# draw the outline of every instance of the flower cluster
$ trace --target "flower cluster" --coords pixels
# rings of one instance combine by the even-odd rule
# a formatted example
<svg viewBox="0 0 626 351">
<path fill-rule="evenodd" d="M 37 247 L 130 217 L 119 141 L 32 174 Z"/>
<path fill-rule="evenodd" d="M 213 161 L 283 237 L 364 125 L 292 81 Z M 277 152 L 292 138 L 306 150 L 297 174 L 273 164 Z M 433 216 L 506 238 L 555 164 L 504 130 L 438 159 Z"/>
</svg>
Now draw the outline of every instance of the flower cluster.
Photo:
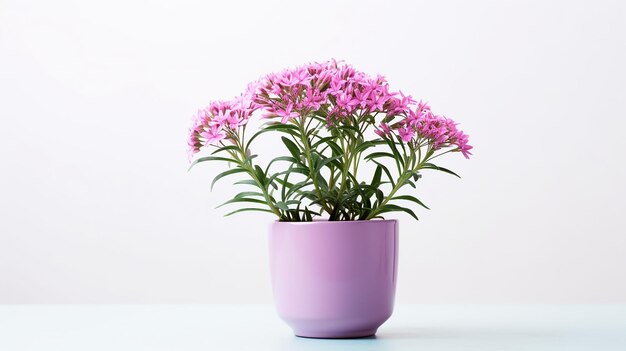
<svg viewBox="0 0 626 351">
<path fill-rule="evenodd" d="M 239 127 L 246 125 L 256 108 L 251 99 L 251 93 L 255 87 L 251 86 L 246 92 L 230 101 L 215 101 L 210 103 L 206 108 L 199 110 L 192 118 L 192 126 L 189 131 L 188 145 L 189 147 L 189 159 L 205 145 L 216 144 L 224 139 L 233 138 L 236 131 Z"/>
<path fill-rule="evenodd" d="M 425 103 L 419 102 L 415 109 L 410 109 L 403 120 L 396 124 L 398 133 L 401 138 L 404 142 L 416 141 L 416 139 L 426 139 L 432 146 L 433 150 L 438 150 L 444 147 L 454 145 L 467 159 L 471 153 L 472 146 L 468 145 L 468 136 L 456 128 L 457 123 L 452 120 L 445 117 L 433 114 L 429 106 Z M 380 128 L 385 128 L 382 124 Z"/>
<path fill-rule="evenodd" d="M 369 115 L 375 117 L 380 116 L 384 121 L 377 124 L 375 132 L 381 137 L 397 135 L 405 142 L 427 139 L 435 150 L 448 146 L 456 146 L 465 157 L 469 157 L 471 146 L 467 144 L 468 136 L 458 129 L 455 122 L 445 117 L 433 114 L 427 104 L 415 100 L 409 95 L 405 95 L 401 92 L 390 91 L 388 83 L 383 76 L 371 77 L 347 64 L 331 60 L 323 63 L 313 63 L 269 74 L 260 80 L 249 84 L 247 90 L 240 96 L 230 101 L 216 101 L 197 113 L 194 118 L 188 143 L 191 155 L 199 151 L 202 146 L 216 143 L 229 137 L 239 127 L 246 124 L 254 111 L 261 110 L 263 118 L 278 118 L 284 124 L 295 118 L 305 118 L 314 113 L 324 116 L 328 127 L 341 123 L 351 123 L 350 117 Z M 388 123 L 395 117 L 403 118 L 400 122 Z"/>
<path fill-rule="evenodd" d="M 332 60 L 324 63 L 315 63 L 270 74 L 261 80 L 260 88 L 254 99 L 258 107 L 265 111 L 263 116 L 267 118 L 280 117 L 282 123 L 286 123 L 289 119 L 307 115 L 313 112 L 324 111 L 329 126 L 355 113 L 364 114 L 385 113 L 389 115 L 399 114 L 406 109 L 413 100 L 403 95 L 398 98 L 399 93 L 389 91 L 389 86 L 384 76 L 371 77 L 362 72 L 355 70 L 352 66 Z"/>
</svg>

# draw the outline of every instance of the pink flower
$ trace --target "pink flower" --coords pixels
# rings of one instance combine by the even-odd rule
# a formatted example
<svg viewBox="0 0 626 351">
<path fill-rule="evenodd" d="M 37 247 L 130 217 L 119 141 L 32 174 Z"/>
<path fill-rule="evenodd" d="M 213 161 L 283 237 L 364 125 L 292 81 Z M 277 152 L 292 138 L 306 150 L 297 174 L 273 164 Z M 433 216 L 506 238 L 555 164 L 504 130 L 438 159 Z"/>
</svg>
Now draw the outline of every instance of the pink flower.
<svg viewBox="0 0 626 351">
<path fill-rule="evenodd" d="M 350 113 L 354 110 L 355 106 L 359 105 L 359 100 L 353 98 L 352 94 L 346 93 L 348 92 L 343 92 L 337 96 L 336 101 L 337 106 L 341 107 Z"/>
<path fill-rule="evenodd" d="M 233 130 L 238 128 L 243 120 L 240 114 L 235 112 L 232 112 L 230 116 L 229 116 L 227 120 L 228 126 L 229 128 L 233 129 Z"/>
<path fill-rule="evenodd" d="M 214 126 L 218 126 L 220 127 L 227 122 L 228 118 L 230 117 L 230 113 L 229 113 L 224 110 L 220 110 L 217 114 L 214 115 L 209 124 L 209 125 Z"/>
<path fill-rule="evenodd" d="M 278 110 L 276 111 L 276 115 L 280 117 L 281 117 L 281 123 L 283 124 L 287 123 L 289 119 L 294 118 L 299 116 L 300 115 L 296 112 L 292 111 L 293 106 L 293 102 L 289 102 L 285 108 L 286 109 Z"/>
<path fill-rule="evenodd" d="M 382 122 L 380 125 L 380 126 L 385 133 L 386 134 L 391 134 L 391 130 L 387 123 Z"/>
<path fill-rule="evenodd" d="M 307 69 L 303 67 L 301 67 L 294 70 L 285 70 L 278 74 L 275 79 L 277 80 L 279 84 L 290 87 L 298 84 L 302 84 L 304 85 L 309 83 L 313 77 L 310 76 Z"/>
<path fill-rule="evenodd" d="M 398 115 L 405 114 L 409 111 L 409 106 L 413 105 L 416 102 L 410 95 L 406 96 L 400 91 L 399 93 L 401 97 L 399 98 L 394 97 L 397 93 L 389 94 L 389 98 L 386 104 L 387 116 L 394 116 Z"/>
<path fill-rule="evenodd" d="M 302 104 L 302 109 L 306 109 L 311 111 L 315 111 L 319 110 L 321 106 L 326 100 L 326 95 L 316 89 L 307 89 L 305 98 Z"/>
<path fill-rule="evenodd" d="M 328 90 L 328 93 L 332 95 L 336 95 L 340 94 L 343 90 L 345 81 L 344 81 L 340 79 L 332 79 L 330 82 L 330 86 Z"/>
<path fill-rule="evenodd" d="M 205 138 L 206 140 L 205 144 L 215 144 L 220 141 L 227 137 L 226 136 L 226 135 L 220 126 L 216 125 L 214 125 L 209 127 L 209 129 L 201 133 L 201 136 Z"/>
<path fill-rule="evenodd" d="M 405 127 L 400 127 L 398 130 L 398 132 L 403 142 L 407 142 L 411 141 L 411 140 L 415 134 L 414 130 L 409 126 L 403 126 Z"/>
<path fill-rule="evenodd" d="M 376 133 L 380 136 L 383 137 L 391 135 L 391 130 L 387 123 L 381 122 L 380 125 L 380 129 L 376 129 L 375 132 Z"/>
<path fill-rule="evenodd" d="M 377 111 L 384 112 L 384 106 L 385 102 L 390 98 L 386 95 L 382 95 L 376 96 L 377 95 L 372 95 L 371 99 L 369 100 L 368 109 L 371 111 Z"/>
<path fill-rule="evenodd" d="M 370 93 L 372 93 L 372 90 L 368 88 L 363 88 L 365 89 L 357 90 L 355 92 L 355 99 L 357 103 L 362 109 L 367 107 L 370 101 L 369 102 Z"/>
<path fill-rule="evenodd" d="M 191 128 L 189 131 L 189 135 L 187 143 L 189 148 L 188 151 L 188 159 L 191 160 L 191 159 L 195 153 L 199 152 L 201 147 L 202 147 L 202 144 L 199 138 L 199 134 L 197 130 L 195 128 Z"/>
</svg>

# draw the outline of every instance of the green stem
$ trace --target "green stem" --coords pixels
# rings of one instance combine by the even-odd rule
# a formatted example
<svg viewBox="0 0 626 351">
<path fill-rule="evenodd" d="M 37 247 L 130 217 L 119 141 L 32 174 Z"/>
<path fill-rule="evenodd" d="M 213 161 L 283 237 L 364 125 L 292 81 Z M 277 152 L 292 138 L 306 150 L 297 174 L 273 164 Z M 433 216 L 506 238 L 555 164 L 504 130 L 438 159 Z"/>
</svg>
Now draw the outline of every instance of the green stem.
<svg viewBox="0 0 626 351">
<path fill-rule="evenodd" d="M 300 123 L 296 123 L 299 129 L 300 133 L 301 140 L 304 146 L 305 157 L 306 157 L 310 174 L 315 190 L 320 201 L 320 204 L 324 210 L 330 214 L 333 211 L 323 199 L 322 193 L 317 180 L 317 175 L 314 171 L 311 153 L 311 150 L 306 132 L 306 128 L 304 126 L 304 117 Z"/>
<path fill-rule="evenodd" d="M 396 184 L 391 191 L 375 209 L 371 211 L 369 215 L 366 218 L 367 221 L 375 217 L 386 204 L 392 199 L 395 194 L 405 183 L 412 175 L 412 173 L 418 171 L 423 165 L 427 161 L 434 151 L 431 149 L 429 149 L 426 154 L 424 160 L 420 160 L 420 162 L 409 172 L 405 164 L 404 171 L 400 176 Z"/>
<path fill-rule="evenodd" d="M 285 220 L 279 209 L 274 206 L 270 195 L 267 190 L 267 188 L 261 183 L 256 174 L 252 166 L 251 162 L 248 164 L 244 164 L 242 160 L 245 160 L 245 152 L 241 144 L 237 143 L 239 154 L 241 155 L 241 159 L 233 152 L 229 151 L 232 157 L 238 161 L 240 167 L 242 167 L 251 177 L 255 182 L 262 192 L 265 199 L 266 203 L 270 209 L 274 214 L 278 216 L 279 220 Z"/>
<path fill-rule="evenodd" d="M 404 183 L 408 178 L 405 179 L 405 175 L 402 175 L 398 180 L 398 181 L 387 197 L 384 198 L 380 205 L 375 208 L 377 209 L 372 210 L 369 215 L 365 218 L 365 220 L 369 220 L 375 217 L 379 212 L 391 199 L 395 194 L 404 184 Z"/>
<path fill-rule="evenodd" d="M 340 171 L 342 171 L 342 175 L 341 184 L 338 192 L 338 196 L 341 197 L 347 185 L 347 175 L 349 171 L 352 160 L 352 155 L 350 155 L 350 145 L 347 140 L 344 146 L 344 140 L 345 139 L 341 138 L 341 146 L 344 151 L 344 168 Z M 334 220 L 337 218 L 330 218 L 330 220 Z M 335 204 L 336 208 L 340 204 Z M 337 214 L 340 212 L 336 212 Z"/>
</svg>

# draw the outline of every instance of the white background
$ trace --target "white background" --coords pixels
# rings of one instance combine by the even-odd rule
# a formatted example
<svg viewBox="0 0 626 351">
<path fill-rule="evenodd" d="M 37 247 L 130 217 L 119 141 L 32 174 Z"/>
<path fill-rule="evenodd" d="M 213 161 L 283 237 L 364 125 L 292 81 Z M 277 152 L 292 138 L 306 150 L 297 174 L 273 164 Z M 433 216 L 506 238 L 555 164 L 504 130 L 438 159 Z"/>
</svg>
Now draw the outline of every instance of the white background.
<svg viewBox="0 0 626 351">
<path fill-rule="evenodd" d="M 416 194 L 433 209 L 419 212 L 420 222 L 402 216 L 398 303 L 626 303 L 626 239 L 624 230 L 626 81 L 626 6 L 618 1 L 338 2 L 240 2 L 38 1 L 0 1 L 0 10 L 0 303 L 186 303 L 271 302 L 265 232 L 271 216 L 251 214 L 224 218 L 225 209 L 212 209 L 235 192 L 225 182 L 211 193 L 208 184 L 221 165 L 204 165 L 187 174 L 186 135 L 192 113 L 213 99 L 231 98 L 260 75 L 286 67 L 332 58 L 343 59 L 365 72 L 385 74 L 393 87 L 429 101 L 435 111 L 458 120 L 475 147 L 471 161 L 454 154 L 443 163 L 463 175 L 461 180 L 439 173 L 426 174 Z M 263 155 L 277 151 L 271 139 L 255 150 Z"/>
</svg>

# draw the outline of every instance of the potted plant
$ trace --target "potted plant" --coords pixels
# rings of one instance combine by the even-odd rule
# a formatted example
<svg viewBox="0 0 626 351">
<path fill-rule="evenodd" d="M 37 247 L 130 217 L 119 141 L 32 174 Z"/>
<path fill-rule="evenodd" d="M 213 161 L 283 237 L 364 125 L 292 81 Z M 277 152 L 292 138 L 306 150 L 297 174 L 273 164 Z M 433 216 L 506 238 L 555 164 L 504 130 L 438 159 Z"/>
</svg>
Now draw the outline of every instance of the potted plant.
<svg viewBox="0 0 626 351">
<path fill-rule="evenodd" d="M 472 147 L 468 144 L 468 136 L 458 129 L 454 121 L 433 113 L 428 105 L 400 92 L 391 91 L 385 78 L 381 76 L 372 77 L 344 63 L 333 61 L 313 63 L 271 74 L 249 85 L 244 93 L 230 101 L 214 101 L 195 115 L 188 142 L 193 165 L 208 161 L 227 162 L 232 166 L 216 176 L 211 184 L 231 175 L 245 176 L 233 184 L 248 187 L 222 205 L 245 205 L 226 215 L 250 211 L 260 211 L 272 214 L 277 220 L 270 225 L 269 237 L 272 283 L 277 311 L 298 336 L 328 338 L 372 336 L 392 312 L 395 293 L 398 249 L 398 221 L 383 218 L 389 213 L 402 211 L 417 219 L 416 213 L 405 204 L 426 207 L 418 198 L 404 191 L 415 187 L 424 170 L 435 170 L 457 175 L 452 171 L 434 164 L 433 160 L 445 154 L 458 152 L 468 158 Z M 266 132 L 281 137 L 285 152 L 262 166 L 255 159 L 254 144 Z M 258 115 L 264 124 L 252 133 L 246 129 L 251 118 Z M 210 154 L 193 160 L 194 154 L 205 149 Z"/>
</svg>

